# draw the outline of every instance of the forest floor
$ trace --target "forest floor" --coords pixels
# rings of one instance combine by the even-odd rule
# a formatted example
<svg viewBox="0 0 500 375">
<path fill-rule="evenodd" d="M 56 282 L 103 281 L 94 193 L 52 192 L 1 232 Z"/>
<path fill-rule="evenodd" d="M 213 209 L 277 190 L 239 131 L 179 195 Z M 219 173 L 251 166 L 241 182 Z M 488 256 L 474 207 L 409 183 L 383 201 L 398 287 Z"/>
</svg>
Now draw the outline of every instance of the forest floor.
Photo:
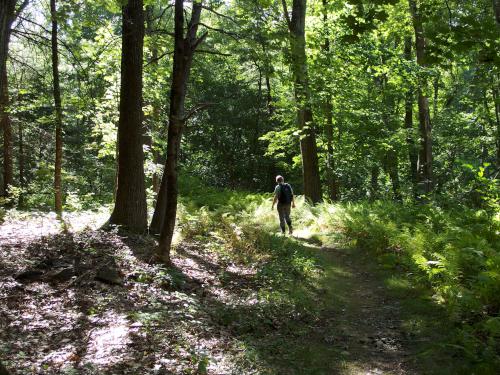
<svg viewBox="0 0 500 375">
<path fill-rule="evenodd" d="M 173 266 L 168 268 L 151 262 L 155 241 L 148 237 L 126 235 L 98 229 L 107 215 L 84 214 L 67 217 L 68 226 L 62 227 L 51 215 L 12 212 L 0 226 L 0 358 L 12 374 L 360 374 L 393 374 L 444 373 L 417 355 L 442 329 L 438 311 L 434 310 L 420 292 L 393 278 L 359 250 L 328 247 L 299 236 L 291 240 L 317 257 L 323 273 L 315 293 L 319 305 L 318 314 L 303 314 L 267 307 L 257 296 L 259 292 L 258 265 L 241 265 L 213 251 L 201 241 L 181 242 L 172 257 Z"/>
</svg>

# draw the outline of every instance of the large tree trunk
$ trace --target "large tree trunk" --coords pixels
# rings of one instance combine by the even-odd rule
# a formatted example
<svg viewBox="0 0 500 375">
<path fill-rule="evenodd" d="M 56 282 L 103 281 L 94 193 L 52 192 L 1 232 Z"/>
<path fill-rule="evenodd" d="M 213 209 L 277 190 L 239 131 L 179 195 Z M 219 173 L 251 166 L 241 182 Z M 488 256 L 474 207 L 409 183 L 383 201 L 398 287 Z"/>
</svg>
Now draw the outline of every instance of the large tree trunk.
<svg viewBox="0 0 500 375">
<path fill-rule="evenodd" d="M 7 74 L 5 66 L 1 75 L 3 76 L 0 97 L 0 122 L 3 134 L 3 180 L 2 195 L 7 198 L 9 197 L 9 189 L 13 184 L 13 140 L 12 142 L 13 135 L 11 121 L 7 110 L 9 102 Z"/>
<path fill-rule="evenodd" d="M 12 130 L 11 122 L 7 110 L 9 103 L 8 89 L 7 62 L 10 37 L 12 24 L 16 18 L 28 4 L 28 0 L 24 0 L 20 2 L 17 0 L 0 0 L 0 124 L 3 134 L 3 177 L 2 196 L 9 197 L 9 186 L 13 184 L 13 153 Z"/>
<path fill-rule="evenodd" d="M 293 0 L 292 14 L 290 19 L 286 4 L 286 0 L 282 0 L 285 16 L 287 20 L 289 31 L 290 47 L 290 51 L 294 81 L 295 98 L 297 103 L 297 120 L 298 126 L 301 131 L 300 143 L 305 197 L 315 203 L 319 202 L 322 197 L 318 160 L 316 138 L 316 133 L 310 99 L 309 84 L 307 65 L 305 34 L 306 6 L 306 0 Z"/>
<path fill-rule="evenodd" d="M 120 114 L 118 128 L 118 167 L 115 206 L 110 219 L 111 224 L 122 225 L 131 231 L 142 232 L 147 231 L 147 212 L 145 186 L 143 142 L 142 82 L 144 22 L 143 0 L 128 0 L 127 4 L 122 9 L 122 46 L 121 71 Z"/>
<path fill-rule="evenodd" d="M 324 104 L 326 120 L 325 132 L 327 144 L 326 175 L 329 197 L 334 202 L 340 200 L 340 193 L 339 184 L 336 171 L 333 142 L 333 111 L 332 98 L 330 92 L 327 90 Z M 328 56 L 330 49 L 330 42 L 327 31 L 328 15 L 327 0 L 322 0 L 323 21 L 326 35 L 323 47 L 324 53 Z"/>
<path fill-rule="evenodd" d="M 12 130 L 9 116 L 7 110 L 9 102 L 6 64 L 8 55 L 8 50 L 12 24 L 14 20 L 16 1 L 12 0 L 0 0 L 0 124 L 2 128 L 3 138 L 3 178 L 2 195 L 8 198 L 8 187 L 13 184 L 13 171 L 12 148 Z"/>
<path fill-rule="evenodd" d="M 419 81 L 418 94 L 419 124 L 420 142 L 420 146 L 418 164 L 418 175 L 419 195 L 423 194 L 427 195 L 432 191 L 433 187 L 432 158 L 432 146 L 431 127 L 428 97 L 424 94 L 426 83 L 424 78 L 420 77 Z M 415 34 L 415 41 L 417 60 L 417 64 L 422 67 L 426 66 L 425 57 L 425 41 L 422 21 L 417 3 L 417 0 L 409 0 L 409 6 L 412 17 Z"/>
<path fill-rule="evenodd" d="M 418 152 L 415 145 L 415 141 L 413 135 L 413 88 L 412 86 L 408 88 L 405 99 L 405 117 L 404 121 L 407 132 L 407 136 L 406 141 L 407 141 L 409 162 L 410 174 L 410 179 L 412 184 L 413 196 L 416 197 L 417 191 L 417 172 Z M 410 36 L 405 38 L 405 44 L 404 49 L 405 59 L 409 61 L 412 60 L 412 38 Z"/>
<path fill-rule="evenodd" d="M 55 204 L 55 212 L 60 216 L 62 213 L 62 192 L 61 181 L 62 159 L 62 109 L 58 66 L 59 66 L 58 43 L 57 39 L 58 35 L 58 29 L 56 5 L 56 0 L 50 0 L 51 15 L 52 21 L 51 43 L 52 51 L 53 92 L 55 111 L 55 159 L 54 182 Z"/>
<path fill-rule="evenodd" d="M 158 250 L 158 256 L 165 263 L 170 263 L 170 250 L 175 227 L 178 193 L 178 159 L 183 128 L 186 120 L 184 104 L 193 56 L 196 49 L 206 36 L 205 32 L 199 39 L 196 34 L 199 26 L 202 6 L 202 2 L 194 2 L 192 10 L 191 19 L 187 27 L 187 33 L 184 37 L 184 15 L 183 0 L 175 0 L 175 27 L 174 50 L 172 78 L 170 97 L 170 103 L 167 146 L 167 156 L 159 194 L 152 223 L 153 229 L 161 228 Z"/>
</svg>

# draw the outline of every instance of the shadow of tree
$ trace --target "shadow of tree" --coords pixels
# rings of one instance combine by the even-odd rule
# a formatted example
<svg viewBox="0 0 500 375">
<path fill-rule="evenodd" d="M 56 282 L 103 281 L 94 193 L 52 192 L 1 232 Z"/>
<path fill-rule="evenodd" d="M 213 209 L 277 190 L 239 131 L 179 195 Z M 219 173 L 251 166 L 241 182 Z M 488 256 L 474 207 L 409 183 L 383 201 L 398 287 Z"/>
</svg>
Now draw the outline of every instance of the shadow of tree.
<svg viewBox="0 0 500 375">
<path fill-rule="evenodd" d="M 366 276 L 371 270 L 352 257 L 361 255 L 335 251 L 321 252 L 319 248 L 301 240 L 262 233 L 259 246 L 270 255 L 253 271 L 243 264 L 232 268 L 195 243 L 182 243 L 177 247 L 171 268 L 151 263 L 155 241 L 146 237 L 96 231 L 89 231 L 77 235 L 69 234 L 50 237 L 38 243 L 26 256 L 31 264 L 48 256 L 78 264 L 77 278 L 65 283 L 53 284 L 37 283 L 34 290 L 24 290 L 27 300 L 16 304 L 15 295 L 8 307 L 17 315 L 31 313 L 28 300 L 38 297 L 34 306 L 39 309 L 49 309 L 59 303 L 60 307 L 44 317 L 50 324 L 51 335 L 13 325 L 13 320 L 0 315 L 2 326 L 7 328 L 0 336 L 6 343 L 22 337 L 25 341 L 22 348 L 31 362 L 20 358 L 15 361 L 21 374 L 35 362 L 49 366 L 44 373 L 57 373 L 56 364 L 42 363 L 45 354 L 37 352 L 39 347 L 47 347 L 52 353 L 65 348 L 64 341 L 74 349 L 67 350 L 66 365 L 71 366 L 83 374 L 193 373 L 207 366 L 210 374 L 330 374 L 345 373 L 351 368 L 369 369 L 384 368 L 388 361 L 401 359 L 400 353 L 392 357 L 377 350 L 364 349 L 358 333 L 388 336 L 378 324 L 385 319 L 398 330 L 404 330 L 393 309 L 384 310 L 383 305 L 394 303 L 382 292 L 376 279 Z M 103 264 L 115 265 L 123 278 L 123 285 L 107 285 L 95 280 L 96 269 Z M 14 272 L 0 267 L 1 284 Z M 362 311 L 371 293 L 380 297 L 372 299 L 369 311 Z M 315 272 L 315 278 L 307 277 L 306 272 Z"/>
</svg>

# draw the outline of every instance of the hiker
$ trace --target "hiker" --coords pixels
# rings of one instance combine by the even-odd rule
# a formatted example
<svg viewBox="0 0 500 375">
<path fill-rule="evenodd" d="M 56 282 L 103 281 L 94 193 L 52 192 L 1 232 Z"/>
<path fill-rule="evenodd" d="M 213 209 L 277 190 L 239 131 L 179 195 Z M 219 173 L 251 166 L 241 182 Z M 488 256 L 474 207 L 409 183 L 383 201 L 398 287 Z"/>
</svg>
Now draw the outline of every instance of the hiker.
<svg viewBox="0 0 500 375">
<path fill-rule="evenodd" d="M 279 184 L 275 186 L 274 197 L 272 205 L 272 209 L 274 209 L 274 206 L 278 201 L 277 208 L 279 216 L 280 226 L 282 234 L 286 234 L 285 233 L 286 226 L 285 221 L 288 226 L 289 230 L 289 235 L 293 233 L 292 227 L 292 223 L 290 217 L 291 207 L 295 208 L 295 205 L 293 191 L 290 185 L 284 182 L 283 176 L 279 175 L 276 178 L 276 182 Z"/>
</svg>

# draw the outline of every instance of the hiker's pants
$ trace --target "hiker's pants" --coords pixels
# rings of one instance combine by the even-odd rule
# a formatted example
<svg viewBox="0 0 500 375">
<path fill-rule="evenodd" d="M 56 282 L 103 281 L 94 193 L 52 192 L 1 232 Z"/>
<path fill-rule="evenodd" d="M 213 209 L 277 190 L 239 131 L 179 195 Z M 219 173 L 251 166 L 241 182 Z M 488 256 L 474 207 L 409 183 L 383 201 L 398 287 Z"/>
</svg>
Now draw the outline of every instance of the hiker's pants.
<svg viewBox="0 0 500 375">
<path fill-rule="evenodd" d="M 282 232 L 285 232 L 286 227 L 285 225 L 285 221 L 286 223 L 291 230 L 292 227 L 292 223 L 290 217 L 291 207 L 291 203 L 286 204 L 284 203 L 279 203 L 278 201 L 277 208 L 279 216 L 280 226 Z"/>
</svg>

